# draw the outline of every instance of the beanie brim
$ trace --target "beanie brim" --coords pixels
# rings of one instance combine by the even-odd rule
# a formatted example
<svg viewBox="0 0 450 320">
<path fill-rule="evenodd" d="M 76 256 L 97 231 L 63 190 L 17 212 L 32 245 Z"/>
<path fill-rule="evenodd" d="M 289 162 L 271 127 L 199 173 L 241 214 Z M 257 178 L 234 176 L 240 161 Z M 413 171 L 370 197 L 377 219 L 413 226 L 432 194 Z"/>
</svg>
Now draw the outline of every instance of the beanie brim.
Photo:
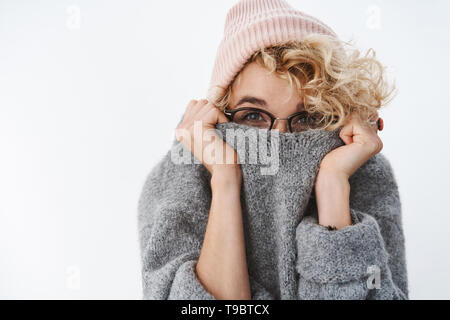
<svg viewBox="0 0 450 320">
<path fill-rule="evenodd" d="M 279 44 L 292 40 L 302 41 L 306 36 L 313 34 L 321 34 L 336 38 L 338 37 L 333 30 L 321 21 L 289 6 L 285 1 L 277 0 L 241 0 L 228 13 L 225 26 L 224 37 L 218 48 L 211 78 L 207 92 L 207 99 L 212 103 L 217 103 L 234 78 L 241 70 L 252 54 L 262 48 Z M 247 12 L 252 9 L 256 12 Z"/>
</svg>

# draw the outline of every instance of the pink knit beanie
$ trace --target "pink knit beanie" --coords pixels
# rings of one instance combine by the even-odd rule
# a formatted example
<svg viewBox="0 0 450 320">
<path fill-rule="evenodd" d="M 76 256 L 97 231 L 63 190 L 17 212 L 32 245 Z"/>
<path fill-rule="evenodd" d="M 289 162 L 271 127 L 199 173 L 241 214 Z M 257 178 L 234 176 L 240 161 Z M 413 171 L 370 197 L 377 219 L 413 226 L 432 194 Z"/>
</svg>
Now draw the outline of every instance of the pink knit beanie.
<svg viewBox="0 0 450 320">
<path fill-rule="evenodd" d="M 224 36 L 217 50 L 215 62 L 206 97 L 209 102 L 215 103 L 222 96 L 234 77 L 242 68 L 251 55 L 261 48 L 277 44 L 289 40 L 300 40 L 307 35 L 315 33 L 324 34 L 337 38 L 337 36 L 331 28 L 319 20 L 293 8 L 284 0 L 239 0 L 227 13 L 224 30 Z"/>
</svg>

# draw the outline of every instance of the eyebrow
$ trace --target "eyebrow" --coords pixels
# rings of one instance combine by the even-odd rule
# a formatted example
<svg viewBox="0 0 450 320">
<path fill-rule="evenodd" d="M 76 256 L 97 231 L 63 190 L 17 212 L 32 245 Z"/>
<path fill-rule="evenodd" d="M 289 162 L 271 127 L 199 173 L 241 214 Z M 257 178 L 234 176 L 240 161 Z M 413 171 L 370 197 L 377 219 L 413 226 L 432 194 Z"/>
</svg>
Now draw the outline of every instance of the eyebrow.
<svg viewBox="0 0 450 320">
<path fill-rule="evenodd" d="M 268 104 L 267 103 L 264 99 L 256 98 L 258 97 L 251 96 L 245 95 L 247 96 L 243 96 L 234 106 L 233 109 L 242 104 L 248 102 L 246 103 L 250 103 L 258 105 L 261 107 L 266 108 Z M 301 102 L 296 106 L 301 110 L 305 109 L 304 108 L 304 104 L 305 103 Z"/>
</svg>

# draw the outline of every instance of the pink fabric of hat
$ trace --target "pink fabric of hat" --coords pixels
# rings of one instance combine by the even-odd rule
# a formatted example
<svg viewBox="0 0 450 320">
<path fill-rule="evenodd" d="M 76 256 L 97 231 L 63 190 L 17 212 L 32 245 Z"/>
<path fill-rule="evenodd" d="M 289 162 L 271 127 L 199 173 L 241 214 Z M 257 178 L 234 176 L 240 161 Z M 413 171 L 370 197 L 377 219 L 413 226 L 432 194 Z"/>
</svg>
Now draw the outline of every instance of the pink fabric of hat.
<svg viewBox="0 0 450 320">
<path fill-rule="evenodd" d="M 288 40 L 300 40 L 307 35 L 315 33 L 328 35 L 337 38 L 335 32 L 328 26 L 316 18 L 295 9 L 284 0 L 242 0 L 231 7 L 227 14 L 224 29 L 224 36 L 218 48 L 211 78 L 206 97 L 209 102 L 215 103 L 222 96 L 234 77 L 242 68 L 251 55 L 262 47 L 270 46 Z"/>
</svg>

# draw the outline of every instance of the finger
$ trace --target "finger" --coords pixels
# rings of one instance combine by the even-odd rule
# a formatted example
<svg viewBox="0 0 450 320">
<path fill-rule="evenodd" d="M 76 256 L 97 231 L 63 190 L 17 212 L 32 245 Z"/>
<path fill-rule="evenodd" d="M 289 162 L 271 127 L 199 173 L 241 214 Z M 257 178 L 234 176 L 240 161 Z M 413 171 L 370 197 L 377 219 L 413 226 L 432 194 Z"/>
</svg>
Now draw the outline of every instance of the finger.
<svg viewBox="0 0 450 320">
<path fill-rule="evenodd" d="M 209 102 L 205 99 L 201 99 L 197 102 L 197 106 L 199 109 L 203 109 L 208 103 Z"/>
<path fill-rule="evenodd" d="M 209 102 L 205 99 L 200 99 L 197 103 L 197 105 L 199 112 L 205 110 Z"/>
<path fill-rule="evenodd" d="M 355 118 L 352 122 L 353 122 L 353 141 L 361 144 L 365 146 L 367 151 L 368 149 L 371 155 L 379 152 L 382 148 L 382 143 L 380 138 L 378 135 L 378 126 L 375 120 L 375 124 L 368 123 L 368 121 L 373 119 L 377 114 L 373 114 L 368 120 L 364 120 L 359 117 Z"/>
<path fill-rule="evenodd" d="M 193 99 L 191 99 L 188 104 L 188 106 L 191 106 L 197 103 L 197 100 Z"/>
<path fill-rule="evenodd" d="M 340 137 L 346 145 L 353 143 L 353 123 L 351 122 L 347 123 L 349 124 L 344 125 L 340 131 L 339 135 Z"/>
<path fill-rule="evenodd" d="M 202 108 L 204 104 L 204 101 L 198 100 L 191 100 L 191 101 L 186 112 L 186 117 L 185 115 L 186 121 L 188 121 L 190 123 L 196 119 L 201 119 Z"/>
<path fill-rule="evenodd" d="M 351 122 L 353 123 L 353 127 L 354 135 L 362 134 L 364 135 L 368 135 L 377 134 L 378 128 L 376 121 L 378 116 L 378 112 L 376 112 L 367 117 L 362 117 L 358 114 L 353 117 L 352 116 Z"/>
<path fill-rule="evenodd" d="M 198 102 L 197 100 L 193 99 L 191 99 L 187 105 L 185 112 L 185 114 L 191 115 L 192 114 L 194 109 L 195 109 L 195 107 Z"/>
<path fill-rule="evenodd" d="M 207 108 L 208 108 L 208 118 L 210 117 L 214 119 L 214 124 L 219 123 L 229 122 L 228 118 L 225 115 L 220 109 L 213 104 L 212 103 L 208 103 L 208 105 L 204 107 Z"/>
<path fill-rule="evenodd" d="M 205 105 L 209 103 L 210 102 L 206 99 L 200 99 L 199 102 L 201 105 Z"/>
<path fill-rule="evenodd" d="M 197 100 L 193 99 L 191 100 L 190 100 L 186 107 L 185 114 L 191 114 L 191 113 L 193 109 L 197 103 Z"/>
<path fill-rule="evenodd" d="M 229 120 L 221 110 L 217 109 L 218 113 L 218 123 L 224 123 L 229 122 Z"/>
<path fill-rule="evenodd" d="M 203 99 L 199 101 L 198 106 L 199 104 L 199 108 L 197 111 L 197 118 L 203 119 L 208 117 L 208 114 L 211 110 L 212 109 L 209 103 L 206 99 Z"/>
<path fill-rule="evenodd" d="M 214 110 L 216 114 L 217 122 L 218 123 L 222 123 L 229 122 L 229 120 L 225 115 L 222 110 L 220 110 L 217 106 L 210 102 L 208 102 L 208 106 L 210 106 L 212 110 Z"/>
</svg>

